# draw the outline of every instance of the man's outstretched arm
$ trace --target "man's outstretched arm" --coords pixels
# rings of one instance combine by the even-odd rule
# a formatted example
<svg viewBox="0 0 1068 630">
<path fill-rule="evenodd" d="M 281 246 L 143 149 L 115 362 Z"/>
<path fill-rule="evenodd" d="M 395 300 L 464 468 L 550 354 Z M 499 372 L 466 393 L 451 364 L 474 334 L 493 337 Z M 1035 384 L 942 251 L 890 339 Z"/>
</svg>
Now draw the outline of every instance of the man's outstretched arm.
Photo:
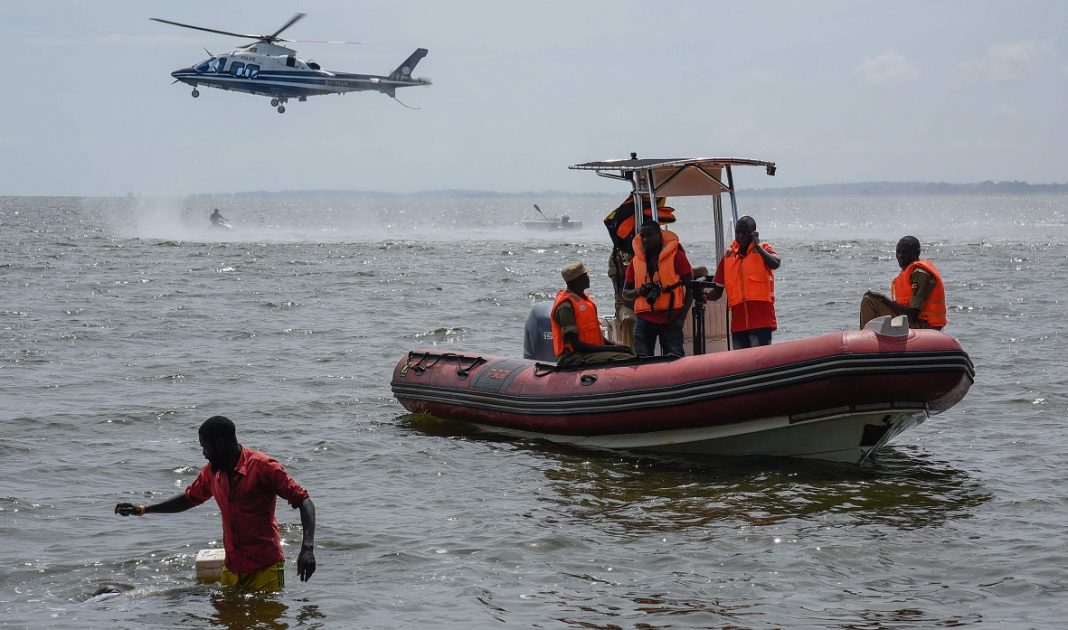
<svg viewBox="0 0 1068 630">
<path fill-rule="evenodd" d="M 314 554 L 315 514 L 315 507 L 310 497 L 304 499 L 299 508 L 303 533 L 302 544 L 297 563 L 299 577 L 302 582 L 308 581 L 316 569 L 316 562 Z"/>
<path fill-rule="evenodd" d="M 114 512 L 122 516 L 128 516 L 133 515 L 142 516 L 148 513 L 176 513 L 185 511 L 195 506 L 190 501 L 185 494 L 179 494 L 165 501 L 156 504 L 148 505 L 137 505 L 125 502 L 116 504 Z"/>
</svg>

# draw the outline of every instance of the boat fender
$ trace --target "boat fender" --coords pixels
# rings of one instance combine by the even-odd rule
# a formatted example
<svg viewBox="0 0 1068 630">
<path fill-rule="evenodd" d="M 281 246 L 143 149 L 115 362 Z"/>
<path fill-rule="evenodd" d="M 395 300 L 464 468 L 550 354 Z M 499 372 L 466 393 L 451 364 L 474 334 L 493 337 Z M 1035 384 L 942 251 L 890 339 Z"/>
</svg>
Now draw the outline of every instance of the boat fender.
<svg viewBox="0 0 1068 630">
<path fill-rule="evenodd" d="M 874 331 L 876 335 L 887 337 L 906 337 L 909 333 L 909 328 L 907 316 L 902 315 L 896 316 L 881 316 L 873 319 L 866 324 L 864 328 Z"/>
</svg>

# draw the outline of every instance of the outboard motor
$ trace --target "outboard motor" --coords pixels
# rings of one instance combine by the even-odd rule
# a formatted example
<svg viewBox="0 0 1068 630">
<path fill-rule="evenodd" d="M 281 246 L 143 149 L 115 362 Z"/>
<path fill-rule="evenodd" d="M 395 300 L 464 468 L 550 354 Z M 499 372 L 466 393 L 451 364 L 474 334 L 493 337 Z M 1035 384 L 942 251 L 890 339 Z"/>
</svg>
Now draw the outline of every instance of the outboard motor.
<svg viewBox="0 0 1068 630">
<path fill-rule="evenodd" d="M 540 302 L 533 305 L 525 323 L 524 348 L 523 358 L 555 363 L 556 358 L 553 346 L 551 319 L 552 302 Z"/>
</svg>

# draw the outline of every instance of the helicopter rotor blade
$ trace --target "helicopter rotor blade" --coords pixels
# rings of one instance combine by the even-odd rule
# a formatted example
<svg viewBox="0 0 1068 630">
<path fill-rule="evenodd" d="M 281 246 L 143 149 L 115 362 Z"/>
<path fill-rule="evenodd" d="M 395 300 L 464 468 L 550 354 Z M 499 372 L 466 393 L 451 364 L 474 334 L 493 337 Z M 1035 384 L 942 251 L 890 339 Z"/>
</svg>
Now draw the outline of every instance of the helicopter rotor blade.
<svg viewBox="0 0 1068 630">
<path fill-rule="evenodd" d="M 372 42 L 346 41 L 322 40 L 306 40 L 280 39 L 277 41 L 281 41 L 297 43 L 323 44 L 340 45 L 372 45 Z"/>
<path fill-rule="evenodd" d="M 280 34 L 305 16 L 307 14 L 301 13 L 297 13 L 284 25 L 271 35 L 261 37 L 266 41 L 270 42 L 277 41 Z"/>
<path fill-rule="evenodd" d="M 181 27 L 204 31 L 219 34 L 243 38 L 258 39 L 262 39 L 262 36 L 249 34 L 245 34 L 202 27 L 186 24 L 158 18 L 150 18 L 151 20 Z"/>
</svg>

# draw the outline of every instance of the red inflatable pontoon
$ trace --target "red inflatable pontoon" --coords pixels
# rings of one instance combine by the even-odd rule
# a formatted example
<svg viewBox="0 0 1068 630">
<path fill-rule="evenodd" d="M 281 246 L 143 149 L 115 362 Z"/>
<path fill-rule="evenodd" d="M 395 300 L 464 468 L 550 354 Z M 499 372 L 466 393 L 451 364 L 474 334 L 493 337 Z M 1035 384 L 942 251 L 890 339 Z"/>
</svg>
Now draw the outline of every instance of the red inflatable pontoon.
<svg viewBox="0 0 1068 630">
<path fill-rule="evenodd" d="M 560 369 L 531 360 L 422 351 L 411 352 L 396 365 L 391 383 L 395 397 L 410 411 L 470 422 L 484 429 L 519 436 L 531 436 L 584 447 L 727 455 L 793 456 L 859 463 L 903 430 L 955 405 L 967 393 L 975 374 L 970 359 L 954 339 L 938 331 L 888 327 L 894 334 L 880 334 L 871 328 L 862 331 L 835 333 L 751 349 L 670 359 L 650 359 L 587 369 Z"/>
</svg>

